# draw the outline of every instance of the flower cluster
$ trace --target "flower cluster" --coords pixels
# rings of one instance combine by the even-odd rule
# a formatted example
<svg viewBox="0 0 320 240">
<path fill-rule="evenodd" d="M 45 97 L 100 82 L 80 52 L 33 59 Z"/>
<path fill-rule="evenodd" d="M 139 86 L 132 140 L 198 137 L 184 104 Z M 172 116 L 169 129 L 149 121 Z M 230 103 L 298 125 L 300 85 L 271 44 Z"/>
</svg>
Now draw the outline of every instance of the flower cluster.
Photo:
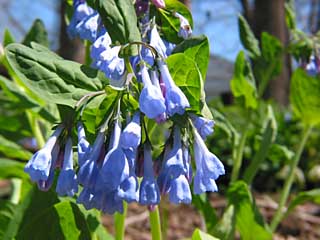
<svg viewBox="0 0 320 240">
<path fill-rule="evenodd" d="M 120 93 L 113 106 L 113 110 L 100 127 L 93 143 L 89 142 L 86 137 L 85 128 L 80 118 L 76 123 L 78 141 L 77 146 L 77 164 L 73 164 L 72 131 L 73 125 L 62 123 L 58 125 L 44 147 L 38 151 L 26 165 L 25 170 L 30 176 L 32 181 L 36 182 L 41 190 L 48 190 L 53 183 L 55 169 L 61 169 L 55 191 L 61 196 L 74 196 L 81 189 L 76 201 L 88 209 L 95 208 L 110 214 L 123 211 L 123 201 L 129 202 L 137 202 L 143 205 L 153 206 L 159 204 L 161 195 L 168 195 L 169 201 L 175 204 L 182 203 L 190 203 L 192 199 L 190 185 L 193 181 L 193 190 L 196 195 L 209 191 L 217 191 L 217 186 L 215 182 L 219 176 L 224 174 L 224 166 L 216 156 L 210 152 L 204 142 L 208 135 L 213 133 L 214 121 L 188 111 L 190 104 L 184 92 L 177 86 L 164 60 L 171 54 L 174 45 L 162 39 L 153 21 L 147 21 L 145 16 L 140 19 L 146 23 L 144 41 L 139 56 L 132 56 L 130 60 L 137 82 L 125 82 L 127 94 L 131 94 L 138 99 L 139 107 L 125 111 L 122 104 L 123 97 Z M 68 28 L 69 35 L 73 37 L 77 36 L 92 42 L 91 49 L 92 66 L 104 72 L 109 79 L 117 81 L 127 78 L 130 69 L 126 69 L 124 59 L 118 56 L 121 46 L 114 46 L 108 33 L 101 21 L 98 13 L 89 7 L 85 1 L 78 0 L 74 2 L 74 14 Z M 147 118 L 159 124 L 166 122 L 171 127 L 165 141 L 161 154 L 157 156 L 150 141 L 146 124 Z M 188 20 L 175 11 L 174 16 L 180 19 L 180 26 L 179 37 L 188 38 L 192 33 Z M 161 8 L 165 7 L 164 1 L 151 1 L 155 6 Z M 191 161 L 192 157 L 195 162 L 195 172 L 193 173 Z M 137 12 L 141 11 L 142 7 L 137 7 Z M 130 84 L 136 84 L 134 88 L 130 88 Z M 155 59 L 154 55 L 160 56 Z M 184 119 L 180 121 L 175 119 Z"/>
</svg>

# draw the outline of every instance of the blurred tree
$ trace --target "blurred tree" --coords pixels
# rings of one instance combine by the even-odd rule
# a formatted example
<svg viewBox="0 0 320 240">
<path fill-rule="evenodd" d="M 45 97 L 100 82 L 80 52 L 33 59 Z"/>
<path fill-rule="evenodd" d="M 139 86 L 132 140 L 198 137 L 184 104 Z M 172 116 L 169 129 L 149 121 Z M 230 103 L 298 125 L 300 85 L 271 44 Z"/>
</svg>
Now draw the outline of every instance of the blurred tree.
<svg viewBox="0 0 320 240">
<path fill-rule="evenodd" d="M 59 46 L 60 46 L 58 51 L 60 55 L 61 56 L 66 59 L 73 60 L 82 63 L 84 62 L 85 50 L 83 46 L 83 44 L 79 38 L 73 39 L 72 40 L 68 37 L 66 29 L 67 25 L 65 15 L 66 17 L 66 8 L 67 4 L 65 0 L 61 0 L 60 9 L 60 27 Z"/>
<path fill-rule="evenodd" d="M 288 30 L 285 21 L 285 7 L 284 7 L 286 0 L 271 0 L 267 1 L 263 0 L 254 0 L 253 4 L 250 4 L 250 1 L 246 0 L 241 0 L 245 17 L 251 26 L 256 36 L 259 40 L 262 32 L 265 31 L 275 36 L 280 39 L 284 46 L 288 45 L 289 37 Z M 269 90 L 267 93 L 267 95 L 273 98 L 281 104 L 286 105 L 288 102 L 289 85 L 291 70 L 291 65 L 290 58 L 284 54 L 283 59 L 283 66 L 282 71 L 279 76 L 275 78 L 271 81 Z"/>
</svg>

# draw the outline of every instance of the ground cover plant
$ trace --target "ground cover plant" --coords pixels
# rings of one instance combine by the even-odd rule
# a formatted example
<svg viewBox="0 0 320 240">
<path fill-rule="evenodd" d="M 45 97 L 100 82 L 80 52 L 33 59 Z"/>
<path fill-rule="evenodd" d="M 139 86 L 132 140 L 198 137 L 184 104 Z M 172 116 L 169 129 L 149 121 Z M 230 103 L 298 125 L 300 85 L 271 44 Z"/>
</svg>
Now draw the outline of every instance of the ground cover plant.
<svg viewBox="0 0 320 240">
<path fill-rule="evenodd" d="M 125 239 L 125 223 L 128 206 L 134 202 L 149 209 L 150 239 L 166 239 L 167 224 L 166 209 L 160 206 L 170 204 L 191 204 L 200 214 L 204 222 L 203 229 L 193 229 L 192 240 L 219 239 L 272 239 L 282 221 L 299 205 L 307 201 L 320 204 L 318 151 L 320 114 L 320 57 L 318 53 L 318 36 L 307 36 L 296 27 L 294 11 L 290 3 L 286 4 L 287 22 L 291 36 L 289 47 L 284 47 L 278 39 L 267 33 L 262 34 L 260 42 L 255 38 L 246 20 L 239 15 L 240 38 L 245 50 L 239 52 L 235 64 L 231 87 L 233 98 L 232 104 L 224 104 L 219 98 L 207 103 L 204 85 L 209 61 L 209 41 L 205 35 L 194 36 L 192 15 L 186 6 L 175 0 L 132 1 L 128 0 L 76 0 L 68 2 L 67 31 L 70 38 L 79 38 L 85 43 L 85 65 L 64 59 L 49 49 L 46 30 L 41 20 L 36 20 L 22 43 L 17 43 L 7 29 L 4 36 L 1 62 L 8 76 L 0 76 L 1 95 L 0 140 L 0 178 L 11 184 L 0 200 L 0 239 Z M 265 97 L 271 80 L 281 72 L 281 57 L 289 53 L 298 65 L 292 75 L 290 90 L 290 107 L 284 107 Z M 278 192 L 277 208 L 270 220 L 265 218 L 258 208 L 253 194 L 254 190 Z M 222 212 L 218 213 L 210 202 L 212 192 L 217 192 L 228 200 Z M 114 221 L 114 235 L 108 233 L 101 223 L 101 214 L 113 215 Z M 296 193 L 289 198 L 294 185 Z"/>
</svg>

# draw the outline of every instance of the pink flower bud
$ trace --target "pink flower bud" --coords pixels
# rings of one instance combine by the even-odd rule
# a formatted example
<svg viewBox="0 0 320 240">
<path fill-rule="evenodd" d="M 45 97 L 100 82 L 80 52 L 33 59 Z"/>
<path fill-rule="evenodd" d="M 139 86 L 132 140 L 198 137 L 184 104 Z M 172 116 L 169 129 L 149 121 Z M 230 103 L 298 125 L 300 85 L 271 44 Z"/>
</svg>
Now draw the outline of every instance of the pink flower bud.
<svg viewBox="0 0 320 240">
<path fill-rule="evenodd" d="M 152 0 L 152 3 L 158 8 L 165 8 L 165 1 L 163 0 Z"/>
</svg>

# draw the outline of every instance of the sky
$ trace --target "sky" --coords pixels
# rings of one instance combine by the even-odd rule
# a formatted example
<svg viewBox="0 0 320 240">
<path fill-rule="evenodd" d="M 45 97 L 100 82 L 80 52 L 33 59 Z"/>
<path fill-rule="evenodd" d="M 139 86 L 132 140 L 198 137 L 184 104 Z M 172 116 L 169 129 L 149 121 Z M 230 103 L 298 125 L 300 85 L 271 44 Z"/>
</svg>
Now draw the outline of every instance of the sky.
<svg viewBox="0 0 320 240">
<path fill-rule="evenodd" d="M 241 11 L 241 5 L 239 0 L 192 0 L 192 12 L 194 20 L 194 27 L 193 31 L 195 35 L 202 34 L 206 34 L 209 38 L 211 47 L 210 49 L 211 53 L 217 55 L 230 61 L 234 61 L 238 52 L 242 47 L 239 39 L 238 32 L 237 16 Z M 59 1 L 45 0 L 32 1 L 32 5 L 29 0 L 0 0 L 0 37 L 3 33 L 5 28 L 9 28 L 18 41 L 20 42 L 36 18 L 42 19 L 47 29 L 51 47 L 54 51 L 58 48 L 59 30 L 59 5 Z M 296 0 L 297 4 L 304 6 L 299 8 L 298 16 L 299 22 L 299 26 L 303 28 L 306 27 L 307 21 L 303 16 L 306 16 L 310 9 L 307 4 L 303 4 L 307 0 Z"/>
</svg>

